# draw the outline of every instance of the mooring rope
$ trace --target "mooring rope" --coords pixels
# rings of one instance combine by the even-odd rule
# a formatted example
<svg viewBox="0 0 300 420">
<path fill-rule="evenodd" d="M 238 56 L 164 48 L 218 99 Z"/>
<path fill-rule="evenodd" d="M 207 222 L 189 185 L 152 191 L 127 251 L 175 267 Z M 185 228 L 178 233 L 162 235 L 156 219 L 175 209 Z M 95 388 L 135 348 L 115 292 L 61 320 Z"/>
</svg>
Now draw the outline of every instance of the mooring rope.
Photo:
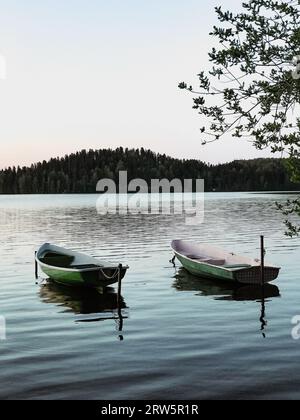
<svg viewBox="0 0 300 420">
<path fill-rule="evenodd" d="M 119 273 L 120 272 L 120 268 L 119 267 L 117 268 L 116 269 L 112 276 L 107 275 L 103 270 L 104 269 L 100 268 L 99 272 L 103 275 L 105 279 L 110 280 L 114 279 Z"/>
</svg>

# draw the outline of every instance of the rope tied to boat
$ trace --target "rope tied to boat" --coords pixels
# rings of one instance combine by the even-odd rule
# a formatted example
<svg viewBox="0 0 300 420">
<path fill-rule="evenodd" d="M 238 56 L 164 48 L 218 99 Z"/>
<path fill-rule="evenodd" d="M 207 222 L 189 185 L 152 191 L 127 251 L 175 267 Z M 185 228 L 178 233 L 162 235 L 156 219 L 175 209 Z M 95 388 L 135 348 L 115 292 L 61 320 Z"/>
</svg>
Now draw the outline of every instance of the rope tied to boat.
<svg viewBox="0 0 300 420">
<path fill-rule="evenodd" d="M 110 280 L 111 280 L 118 276 L 120 271 L 120 267 L 117 267 L 115 271 L 112 276 L 110 276 L 104 272 L 102 268 L 99 269 L 99 272 L 102 274 L 105 279 Z"/>
<path fill-rule="evenodd" d="M 172 264 L 173 264 L 173 267 L 176 267 L 175 261 L 176 255 L 174 255 L 172 259 L 168 261 Z"/>
</svg>

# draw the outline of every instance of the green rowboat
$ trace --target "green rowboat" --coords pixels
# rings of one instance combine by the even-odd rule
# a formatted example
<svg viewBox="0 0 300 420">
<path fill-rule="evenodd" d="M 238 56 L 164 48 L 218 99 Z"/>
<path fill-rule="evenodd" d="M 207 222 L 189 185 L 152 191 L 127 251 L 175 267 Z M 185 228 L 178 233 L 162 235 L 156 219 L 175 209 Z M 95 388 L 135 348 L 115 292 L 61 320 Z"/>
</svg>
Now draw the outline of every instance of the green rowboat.
<svg viewBox="0 0 300 420">
<path fill-rule="evenodd" d="M 36 261 L 43 273 L 56 282 L 68 286 L 82 286 L 102 288 L 117 282 L 121 278 L 125 276 L 128 266 L 113 264 L 91 257 L 85 254 L 73 251 L 47 243 L 40 247 L 36 254 Z"/>
<path fill-rule="evenodd" d="M 237 255 L 225 251 L 209 245 L 180 240 L 173 240 L 171 246 L 172 250 L 177 258 L 188 272 L 199 277 L 211 278 L 236 282 L 250 284 L 261 284 L 261 264 L 259 260 Z M 264 281 L 267 283 L 277 278 L 281 268 L 265 263 L 264 270 Z"/>
</svg>

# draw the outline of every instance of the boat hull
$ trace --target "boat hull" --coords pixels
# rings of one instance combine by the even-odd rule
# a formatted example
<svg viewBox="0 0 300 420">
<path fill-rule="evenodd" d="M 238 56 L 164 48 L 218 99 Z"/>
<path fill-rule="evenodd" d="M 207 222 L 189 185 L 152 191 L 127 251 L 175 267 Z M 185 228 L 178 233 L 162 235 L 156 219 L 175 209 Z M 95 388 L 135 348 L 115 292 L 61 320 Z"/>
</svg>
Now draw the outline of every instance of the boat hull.
<svg viewBox="0 0 300 420">
<path fill-rule="evenodd" d="M 203 277 L 211 279 L 216 279 L 242 283 L 247 284 L 261 284 L 261 270 L 260 266 L 245 268 L 238 270 L 233 271 L 224 269 L 216 266 L 205 264 L 200 264 L 189 259 L 183 257 L 175 254 L 182 265 L 189 273 L 199 277 Z M 275 280 L 278 276 L 280 269 L 275 267 L 265 267 L 264 272 L 264 282 L 267 283 Z"/>
<path fill-rule="evenodd" d="M 102 270 L 107 277 L 114 276 L 111 278 L 106 278 L 100 270 L 86 271 L 82 272 L 78 271 L 65 271 L 60 269 L 56 267 L 46 267 L 41 264 L 40 263 L 40 267 L 44 274 L 57 283 L 62 284 L 66 286 L 85 287 L 95 287 L 93 288 L 102 287 L 106 287 L 117 282 L 118 280 L 118 273 L 116 273 L 116 269 L 108 269 Z M 121 268 L 121 279 L 125 276 L 127 268 Z"/>
<path fill-rule="evenodd" d="M 201 277 L 224 280 L 235 281 L 234 274 L 230 271 L 226 271 L 219 267 L 205 264 L 200 264 L 185 257 L 180 255 L 175 252 L 176 257 L 181 263 L 184 268 L 191 274 Z"/>
</svg>

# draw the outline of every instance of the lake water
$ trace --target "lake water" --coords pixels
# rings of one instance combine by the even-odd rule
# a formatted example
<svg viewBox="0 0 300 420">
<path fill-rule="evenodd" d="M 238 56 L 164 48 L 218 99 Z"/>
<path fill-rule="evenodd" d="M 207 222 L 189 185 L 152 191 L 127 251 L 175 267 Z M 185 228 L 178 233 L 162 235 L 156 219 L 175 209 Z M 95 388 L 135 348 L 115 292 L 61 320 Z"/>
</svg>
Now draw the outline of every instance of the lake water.
<svg viewBox="0 0 300 420">
<path fill-rule="evenodd" d="M 287 195 L 259 194 L 206 194 L 204 224 L 188 226 L 181 215 L 99 215 L 96 210 L 96 195 L 46 196 L 0 196 L 0 277 L 2 329 L 0 342 L 0 398 L 97 399 L 165 399 L 300 398 L 300 341 L 292 338 L 292 318 L 300 313 L 300 240 L 285 237 L 281 214 L 275 210 L 273 202 L 287 199 Z M 172 256 L 169 245 L 173 238 L 189 238 L 222 246 L 233 251 L 255 257 L 259 256 L 259 237 L 262 233 L 266 236 L 267 259 L 283 267 L 280 276 L 266 292 L 266 298 L 262 299 L 261 290 L 245 286 L 238 288 L 215 281 L 200 280 L 186 274 L 177 261 L 175 269 L 169 262 Z M 121 261 L 130 266 L 122 285 L 123 306 L 121 319 L 117 310 L 115 288 L 110 289 L 104 294 L 67 289 L 44 282 L 37 284 L 34 275 L 34 252 L 43 242 L 52 242 L 116 262 Z M 6 320 L 6 341 L 2 328 Z"/>
</svg>

